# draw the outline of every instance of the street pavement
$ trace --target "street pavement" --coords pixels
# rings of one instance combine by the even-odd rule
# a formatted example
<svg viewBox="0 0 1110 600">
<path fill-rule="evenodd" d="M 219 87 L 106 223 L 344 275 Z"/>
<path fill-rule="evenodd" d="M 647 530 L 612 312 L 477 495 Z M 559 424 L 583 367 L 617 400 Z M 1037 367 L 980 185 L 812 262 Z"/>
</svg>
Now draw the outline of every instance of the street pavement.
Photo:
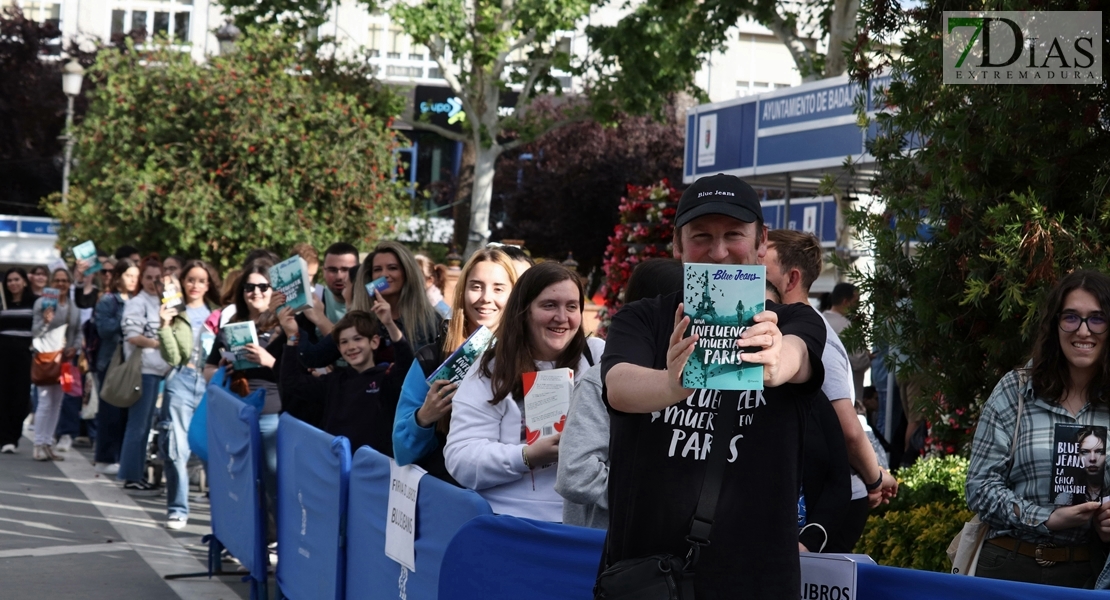
<svg viewBox="0 0 1110 600">
<path fill-rule="evenodd" d="M 91 448 L 76 448 L 64 454 L 64 462 L 36 462 L 31 459 L 32 442 L 25 433 L 16 455 L 0 454 L 0 599 L 9 600 L 79 599 L 84 600 L 150 599 L 219 600 L 249 599 L 249 585 L 236 576 L 200 577 L 166 581 L 162 576 L 179 573 L 198 573 L 206 571 L 207 547 L 201 543 L 202 536 L 211 532 L 208 501 L 195 488 L 190 501 L 190 519 L 185 529 L 176 532 L 164 529 L 166 495 L 138 497 L 125 492 L 115 478 L 97 474 L 93 469 Z M 224 561 L 224 571 L 235 571 L 239 565 Z M 272 594 L 275 587 L 272 576 L 269 585 Z"/>
</svg>

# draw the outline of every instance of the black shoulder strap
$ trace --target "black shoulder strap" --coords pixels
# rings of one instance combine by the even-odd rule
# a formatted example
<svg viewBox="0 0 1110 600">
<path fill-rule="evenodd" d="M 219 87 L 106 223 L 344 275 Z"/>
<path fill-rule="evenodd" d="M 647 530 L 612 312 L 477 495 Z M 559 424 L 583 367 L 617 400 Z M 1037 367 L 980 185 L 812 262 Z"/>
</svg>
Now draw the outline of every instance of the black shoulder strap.
<svg viewBox="0 0 1110 600">
<path fill-rule="evenodd" d="M 709 545 L 709 537 L 715 517 L 729 445 L 737 419 L 737 409 L 742 391 L 721 391 L 717 413 L 715 418 L 713 443 L 709 453 L 699 501 L 692 520 L 689 534 L 686 539 L 691 545 L 686 561 L 686 570 L 692 568 L 698 560 L 701 547 Z"/>
<path fill-rule="evenodd" d="M 588 339 L 584 350 L 583 355 L 587 362 L 590 367 L 594 366 L 594 359 L 591 350 L 589 346 Z"/>
</svg>

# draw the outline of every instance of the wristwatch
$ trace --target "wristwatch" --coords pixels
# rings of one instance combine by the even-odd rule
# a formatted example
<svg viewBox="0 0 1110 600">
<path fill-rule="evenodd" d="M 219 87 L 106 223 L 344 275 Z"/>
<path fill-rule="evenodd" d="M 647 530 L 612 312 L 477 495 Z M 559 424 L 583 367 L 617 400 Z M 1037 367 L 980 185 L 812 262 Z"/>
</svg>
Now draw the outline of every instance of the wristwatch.
<svg viewBox="0 0 1110 600">
<path fill-rule="evenodd" d="M 882 483 L 883 479 L 883 473 L 881 468 L 880 473 L 878 479 L 873 483 L 869 484 L 865 484 L 865 489 L 869 492 L 873 491 L 878 488 L 879 488 Z"/>
</svg>

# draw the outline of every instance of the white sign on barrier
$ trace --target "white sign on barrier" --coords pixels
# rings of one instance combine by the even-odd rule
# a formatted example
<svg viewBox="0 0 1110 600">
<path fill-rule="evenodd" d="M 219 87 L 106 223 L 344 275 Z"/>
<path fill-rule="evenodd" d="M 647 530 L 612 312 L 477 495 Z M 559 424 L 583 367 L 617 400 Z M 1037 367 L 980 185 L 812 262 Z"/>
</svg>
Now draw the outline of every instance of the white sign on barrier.
<svg viewBox="0 0 1110 600">
<path fill-rule="evenodd" d="M 824 554 L 800 552 L 802 585 L 800 600 L 855 600 L 858 594 L 857 579 L 857 563 L 876 564 L 869 556 L 860 554 Z"/>
<path fill-rule="evenodd" d="M 416 465 L 399 466 L 391 458 L 390 463 L 390 485 L 387 508 L 387 519 L 385 531 L 385 554 L 405 567 L 410 571 L 415 572 L 415 539 L 417 498 L 420 480 L 427 472 Z"/>
</svg>

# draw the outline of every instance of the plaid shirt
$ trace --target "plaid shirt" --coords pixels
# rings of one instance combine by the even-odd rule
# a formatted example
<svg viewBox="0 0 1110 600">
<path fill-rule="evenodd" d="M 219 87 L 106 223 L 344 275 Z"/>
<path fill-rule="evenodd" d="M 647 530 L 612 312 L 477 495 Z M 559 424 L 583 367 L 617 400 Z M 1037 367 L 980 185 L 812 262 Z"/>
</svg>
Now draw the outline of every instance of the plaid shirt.
<svg viewBox="0 0 1110 600">
<path fill-rule="evenodd" d="M 1006 374 L 995 387 L 984 408 L 974 438 L 966 486 L 967 504 L 990 528 L 989 538 L 1009 536 L 1033 543 L 1054 543 L 1060 545 L 1074 545 L 1087 543 L 1090 526 L 1085 526 L 1059 531 L 1048 531 L 1045 523 L 1055 508 L 1050 492 L 1053 473 L 1052 452 L 1055 423 L 1110 426 L 1110 408 L 1104 404 L 1084 406 L 1074 417 L 1065 409 L 1034 396 L 1031 379 L 1025 370 L 1015 370 Z M 1026 398 L 1012 466 L 1007 477 L 1007 461 L 1017 420 L 1019 394 Z M 1104 472 L 1103 490 L 1110 489 L 1110 481 Z"/>
</svg>

